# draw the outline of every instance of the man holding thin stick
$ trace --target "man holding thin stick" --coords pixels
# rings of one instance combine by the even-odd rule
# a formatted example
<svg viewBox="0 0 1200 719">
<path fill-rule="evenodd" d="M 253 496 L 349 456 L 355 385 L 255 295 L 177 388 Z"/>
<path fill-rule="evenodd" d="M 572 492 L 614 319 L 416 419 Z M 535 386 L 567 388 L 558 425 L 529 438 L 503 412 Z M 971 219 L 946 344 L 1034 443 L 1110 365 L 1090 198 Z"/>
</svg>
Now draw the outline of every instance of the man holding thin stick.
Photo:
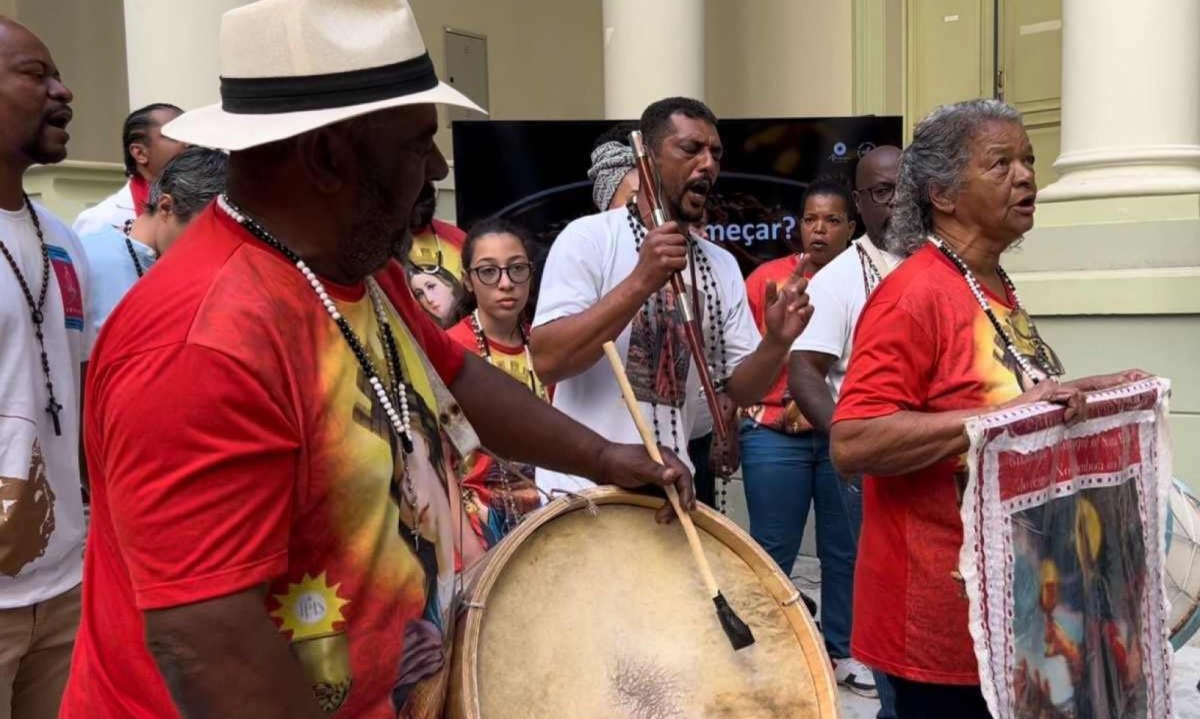
<svg viewBox="0 0 1200 719">
<path fill-rule="evenodd" d="M 771 289 L 766 314 L 766 337 L 760 336 L 749 313 L 744 285 L 735 259 L 721 247 L 695 239 L 692 229 L 702 220 L 705 202 L 719 174 L 722 149 L 715 115 L 701 102 L 686 98 L 669 98 L 652 103 L 643 114 L 639 125 L 661 183 L 660 195 L 670 221 L 655 228 L 649 219 L 652 209 L 643 191 L 624 207 L 581 218 L 567 227 L 552 246 L 543 277 L 532 337 L 535 368 L 545 382 L 557 384 L 554 406 L 613 441 L 637 442 L 637 430 L 620 401 L 611 371 L 602 358 L 602 343 L 615 340 L 641 408 L 649 420 L 658 442 L 686 458 L 685 448 L 699 407 L 704 401 L 695 361 L 705 362 L 715 385 L 742 407 L 760 399 L 782 367 L 792 341 L 802 332 L 810 316 L 802 263 L 781 287 Z M 592 485 L 586 479 L 539 468 L 538 482 L 542 489 L 576 491 Z M 704 357 L 695 358 L 685 339 L 682 302 L 687 302 L 702 331 Z M 677 272 L 688 289 L 682 298 L 667 286 Z"/>
<path fill-rule="evenodd" d="M 545 465 L 621 486 L 676 484 L 686 507 L 692 503 L 690 477 L 678 459 L 655 464 L 641 445 L 614 445 L 547 406 L 524 387 L 448 338 L 419 309 L 396 257 L 408 256 L 410 212 L 423 186 L 445 176 L 448 165 L 436 147 L 437 103 L 476 107 L 437 78 L 408 3 L 401 0 L 268 0 L 226 12 L 221 31 L 222 103 L 185 114 L 163 130 L 177 140 L 231 151 L 228 186 L 114 311 L 92 356 L 85 426 L 94 502 L 84 567 L 83 615 L 62 715 L 64 719 L 195 717 L 430 719 L 442 716 L 454 633 L 454 587 L 466 536 L 461 498 L 453 489 L 444 435 L 460 449 L 472 445 L 467 417 L 486 446 L 516 461 Z"/>
</svg>

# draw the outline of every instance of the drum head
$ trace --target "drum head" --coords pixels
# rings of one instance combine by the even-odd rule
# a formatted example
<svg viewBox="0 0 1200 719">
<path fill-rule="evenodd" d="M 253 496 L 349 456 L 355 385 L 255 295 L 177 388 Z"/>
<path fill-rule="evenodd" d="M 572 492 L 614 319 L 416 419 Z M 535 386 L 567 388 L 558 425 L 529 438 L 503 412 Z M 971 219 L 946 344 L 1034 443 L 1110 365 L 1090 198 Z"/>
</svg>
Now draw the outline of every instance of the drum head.
<svg viewBox="0 0 1200 719">
<path fill-rule="evenodd" d="M 787 580 L 754 545 L 731 547 L 745 541 L 722 525 L 698 520 L 701 539 L 719 585 L 735 611 L 753 630 L 757 643 L 735 652 L 720 627 L 679 525 L 657 525 L 653 519 L 655 500 L 635 497 L 641 504 L 603 503 L 595 516 L 579 508 L 562 512 L 519 540 L 496 575 L 479 612 L 475 678 L 479 715 L 482 719 L 627 717 L 631 719 L 836 717 L 830 666 L 806 612 L 788 599 L 797 596 Z"/>
</svg>

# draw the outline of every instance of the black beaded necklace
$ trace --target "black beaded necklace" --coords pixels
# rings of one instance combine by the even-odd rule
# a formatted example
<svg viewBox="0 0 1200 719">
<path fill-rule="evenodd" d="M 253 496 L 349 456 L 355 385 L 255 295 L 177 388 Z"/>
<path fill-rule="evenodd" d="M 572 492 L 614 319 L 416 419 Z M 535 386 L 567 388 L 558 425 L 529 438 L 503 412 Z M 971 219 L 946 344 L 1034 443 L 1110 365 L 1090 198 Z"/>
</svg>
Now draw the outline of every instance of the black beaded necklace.
<svg viewBox="0 0 1200 719">
<path fill-rule="evenodd" d="M 863 276 L 865 293 L 869 297 L 873 290 L 882 280 L 882 274 L 866 250 L 865 251 L 859 242 L 870 240 L 859 240 L 853 244 L 860 259 L 860 264 Z"/>
<path fill-rule="evenodd" d="M 688 246 L 693 296 L 697 289 L 697 278 L 704 293 L 709 324 L 708 335 L 716 340 L 716 347 L 705 338 L 705 359 L 719 391 L 721 381 L 727 376 L 728 366 L 721 299 L 711 265 L 706 255 L 699 247 L 697 239 L 688 237 Z M 647 318 L 656 317 L 658 325 L 655 340 L 669 352 L 671 345 L 665 335 L 670 329 L 666 308 L 665 287 L 649 297 L 644 308 Z M 628 223 L 635 240 L 635 250 L 639 251 L 647 233 L 639 215 L 635 199 L 627 203 Z M 720 477 L 720 483 L 715 492 L 716 508 L 724 514 L 725 509 L 728 477 Z M 670 407 L 672 449 L 678 454 L 681 450 L 679 440 L 676 408 Z M 666 357 L 668 390 L 675 395 L 680 381 L 675 375 L 673 357 Z M 652 424 L 656 441 L 661 441 L 656 402 L 650 401 Z M 688 301 L 682 297 L 677 297 L 675 301 Z M 686 394 L 686 375 L 683 388 Z"/>
<path fill-rule="evenodd" d="M 14 258 L 2 240 L 0 240 L 0 250 L 15 274 L 30 310 L 41 357 L 41 362 L 48 394 L 46 410 L 50 415 L 56 436 L 61 436 L 60 412 L 64 407 L 56 401 L 48 356 L 46 351 L 42 326 L 45 319 L 43 311 L 50 279 L 50 265 L 49 252 L 37 214 L 28 195 L 22 192 L 25 205 L 29 212 L 39 243 L 42 262 L 42 282 L 36 302 L 29 285 Z"/>
<path fill-rule="evenodd" d="M 138 278 L 143 278 L 145 270 L 142 266 L 131 241 L 130 237 L 126 234 L 124 241 Z"/>
<path fill-rule="evenodd" d="M 402 418 L 403 422 L 392 422 L 394 432 L 406 455 L 413 452 L 404 381 L 399 360 L 399 354 L 392 329 L 378 306 L 375 307 L 379 326 L 379 334 L 389 377 L 385 386 L 369 355 L 365 346 L 343 315 L 336 311 L 323 288 L 318 289 L 319 281 L 314 284 L 315 277 L 299 255 L 283 244 L 264 228 L 234 205 L 225 195 L 220 195 L 220 204 L 240 225 L 264 243 L 282 254 L 299 268 L 313 286 L 355 357 L 368 380 L 376 391 L 388 412 L 391 420 L 395 407 L 399 406 L 400 414 L 396 419 Z M 377 302 L 373 287 L 368 283 L 369 294 L 374 306 Z M 384 387 L 387 391 L 380 391 L 380 387 Z"/>
</svg>

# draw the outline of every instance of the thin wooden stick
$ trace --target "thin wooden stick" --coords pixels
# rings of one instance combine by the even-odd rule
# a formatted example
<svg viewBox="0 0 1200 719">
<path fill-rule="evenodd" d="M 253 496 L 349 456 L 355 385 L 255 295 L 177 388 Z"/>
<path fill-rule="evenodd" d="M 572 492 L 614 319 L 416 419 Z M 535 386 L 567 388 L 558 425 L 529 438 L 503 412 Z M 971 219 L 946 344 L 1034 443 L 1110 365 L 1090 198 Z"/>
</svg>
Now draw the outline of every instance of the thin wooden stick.
<svg viewBox="0 0 1200 719">
<path fill-rule="evenodd" d="M 668 484 L 665 488 L 668 498 L 684 530 L 693 558 L 715 607 L 718 620 L 733 649 L 737 651 L 754 644 L 755 639 L 751 630 L 732 608 L 721 592 L 712 573 L 690 514 L 683 510 L 676 488 Z M 619 355 L 614 344 L 610 341 L 603 344 L 603 349 L 611 365 L 627 407 L 641 437 L 646 450 L 652 459 L 661 465 L 666 466 L 652 432 L 643 416 Z"/>
<path fill-rule="evenodd" d="M 615 346 L 612 342 L 605 342 L 603 349 L 612 367 L 626 404 L 647 451 L 651 458 L 661 465 L 665 465 L 662 455 L 638 403 L 625 371 L 624 366 Z M 709 594 L 714 597 L 719 593 L 719 589 L 701 545 L 699 537 L 689 513 L 683 510 L 676 488 L 672 484 L 665 487 L 667 496 L 675 511 L 683 528 L 694 559 Z"/>
</svg>

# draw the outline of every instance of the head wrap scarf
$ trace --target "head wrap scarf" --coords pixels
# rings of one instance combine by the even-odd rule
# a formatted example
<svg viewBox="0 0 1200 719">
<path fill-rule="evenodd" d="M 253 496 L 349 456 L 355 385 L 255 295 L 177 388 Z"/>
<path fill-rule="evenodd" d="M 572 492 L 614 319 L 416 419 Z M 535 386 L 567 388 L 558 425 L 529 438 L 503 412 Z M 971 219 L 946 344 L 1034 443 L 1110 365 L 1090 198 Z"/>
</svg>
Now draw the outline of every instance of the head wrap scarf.
<svg viewBox="0 0 1200 719">
<path fill-rule="evenodd" d="M 587 175 L 593 182 L 593 200 L 598 210 L 602 212 L 607 210 L 618 187 L 626 175 L 635 168 L 633 151 L 628 145 L 615 141 L 610 141 L 596 147 L 591 154 L 592 166 Z"/>
</svg>

